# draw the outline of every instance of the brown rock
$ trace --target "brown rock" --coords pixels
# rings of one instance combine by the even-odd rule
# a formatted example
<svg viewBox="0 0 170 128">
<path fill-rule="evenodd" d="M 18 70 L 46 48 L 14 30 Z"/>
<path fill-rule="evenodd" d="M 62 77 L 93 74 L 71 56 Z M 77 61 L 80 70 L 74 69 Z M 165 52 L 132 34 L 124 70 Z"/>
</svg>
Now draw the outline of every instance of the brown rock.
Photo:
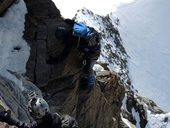
<svg viewBox="0 0 170 128">
<path fill-rule="evenodd" d="M 31 46 L 31 55 L 27 64 L 27 74 L 30 79 L 42 90 L 45 98 L 48 102 L 53 112 L 58 112 L 64 114 L 69 114 L 75 117 L 79 124 L 80 128 L 117 128 L 120 126 L 119 122 L 120 118 L 120 114 L 122 102 L 121 102 L 124 96 L 125 90 L 123 86 L 119 84 L 118 77 L 108 71 L 98 72 L 97 77 L 96 85 L 91 89 L 84 89 L 79 82 L 82 68 L 81 57 L 76 49 L 70 49 L 68 55 L 56 64 L 51 65 L 46 63 L 47 58 L 51 55 L 56 56 L 61 55 L 65 49 L 66 45 L 60 40 L 56 38 L 55 33 L 55 29 L 60 26 L 61 27 L 65 27 L 66 29 L 70 29 L 70 25 L 66 24 L 60 14 L 59 10 L 56 8 L 51 0 L 39 0 L 33 1 L 25 0 L 27 6 L 28 12 L 26 19 L 25 33 L 24 37 Z M 69 37 L 70 43 L 74 43 L 72 37 Z"/>
</svg>

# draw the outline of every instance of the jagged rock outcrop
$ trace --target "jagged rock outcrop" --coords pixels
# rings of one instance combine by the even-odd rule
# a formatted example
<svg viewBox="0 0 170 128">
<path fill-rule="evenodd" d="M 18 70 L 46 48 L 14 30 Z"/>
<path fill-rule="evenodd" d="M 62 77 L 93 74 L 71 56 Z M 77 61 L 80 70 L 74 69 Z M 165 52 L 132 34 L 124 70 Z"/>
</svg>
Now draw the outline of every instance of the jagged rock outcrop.
<svg viewBox="0 0 170 128">
<path fill-rule="evenodd" d="M 77 14 L 76 15 L 76 20 L 87 23 L 93 21 L 94 26 L 101 33 L 102 37 L 102 42 L 101 40 L 102 48 L 102 53 L 100 57 L 101 60 L 107 58 L 106 61 L 109 61 L 109 64 L 107 65 L 110 69 L 115 71 L 118 75 L 120 80 L 119 80 L 124 86 L 126 91 L 125 93 L 126 95 L 123 101 L 128 107 L 128 110 L 125 106 L 126 110 L 125 110 L 122 105 L 122 115 L 131 122 L 132 127 L 139 127 L 143 128 L 146 126 L 148 118 L 148 110 L 154 113 L 164 113 L 152 100 L 139 96 L 136 90 L 134 90 L 129 73 L 128 64 L 127 62 L 129 57 L 124 48 L 122 44 L 121 36 L 120 35 L 118 30 L 116 26 L 120 25 L 119 24 L 119 19 L 115 18 L 115 19 L 109 15 L 105 16 L 107 17 L 102 17 L 97 15 L 85 8 L 80 10 L 79 10 Z M 106 39 L 113 39 L 113 41 L 111 42 Z M 127 115 L 125 117 L 124 115 L 124 111 L 125 111 Z M 105 67 L 106 67 L 106 65 L 99 64 Z M 104 24 L 104 28 L 102 27 Z M 114 23 L 115 20 L 115 25 Z M 126 126 L 121 126 L 124 127 Z"/>
<path fill-rule="evenodd" d="M 24 0 L 28 9 L 28 13 L 25 18 L 26 19 L 25 24 L 24 38 L 31 47 L 31 51 L 29 59 L 27 63 L 27 72 L 26 74 L 29 79 L 27 79 L 21 75 L 11 71 L 8 72 L 12 74 L 23 82 L 21 84 L 24 90 L 15 88 L 15 83 L 5 78 L 0 79 L 0 89 L 1 91 L 0 96 L 8 95 L 8 97 L 4 97 L 0 99 L 0 110 L 9 109 L 12 111 L 13 116 L 25 122 L 32 120 L 27 111 L 28 93 L 30 90 L 34 91 L 45 98 L 49 104 L 52 112 L 58 112 L 62 114 L 69 114 L 75 117 L 79 124 L 80 128 L 129 128 L 123 121 L 122 118 L 123 117 L 131 121 L 133 128 L 138 122 L 141 128 L 144 128 L 147 122 L 146 108 L 145 104 L 151 107 L 150 110 L 156 113 L 162 113 L 163 111 L 157 107 L 155 103 L 149 100 L 136 95 L 131 89 L 131 82 L 128 75 L 127 62 L 127 54 L 121 43 L 121 39 L 118 30 L 113 26 L 109 16 L 101 17 L 103 23 L 107 27 L 100 32 L 103 39 L 106 37 L 114 39 L 115 47 L 108 43 L 107 38 L 103 44 L 102 48 L 107 50 L 100 56 L 106 57 L 111 65 L 119 70 L 119 71 L 115 73 L 109 70 L 107 63 L 99 63 L 105 70 L 96 72 L 97 79 L 94 87 L 91 89 L 83 86 L 80 82 L 81 73 L 82 67 L 81 56 L 79 56 L 77 49 L 68 47 L 63 42 L 62 38 L 57 38 L 61 35 L 56 35 L 56 27 L 63 27 L 69 30 L 72 28 L 69 25 L 65 23 L 59 11 L 51 0 Z M 50 56 L 57 56 L 57 63 L 53 64 L 46 64 Z M 133 116 L 133 112 L 139 113 L 140 122 L 139 123 Z M 0 128 L 10 127 L 0 123 Z M 124 102 L 126 105 L 126 110 L 121 108 Z M 73 43 L 72 37 L 69 37 L 69 42 Z M 86 10 L 82 10 L 83 13 L 86 13 Z M 97 21 L 97 17 L 92 16 Z M 122 100 L 126 98 L 126 102 L 122 101 Z M 93 13 L 89 11 L 89 15 Z M 42 93 L 41 95 L 40 89 Z"/>
<path fill-rule="evenodd" d="M 125 95 L 126 100 L 123 106 L 124 106 L 124 109 L 122 109 L 122 116 L 127 119 L 133 124 L 135 125 L 138 124 L 141 128 L 145 128 L 148 122 L 148 118 L 147 120 L 148 115 L 147 111 L 150 111 L 155 114 L 164 114 L 165 112 L 154 103 L 155 102 L 147 98 L 143 97 L 139 95 L 135 92 L 131 90 L 128 90 Z M 134 117 L 134 116 L 136 113 L 137 117 Z"/>
<path fill-rule="evenodd" d="M 63 68 L 64 68 L 63 64 L 60 63 L 59 69 L 56 65 L 50 65 L 46 64 L 47 57 L 54 54 L 56 55 L 60 54 L 64 47 L 61 40 L 58 40 L 55 35 L 55 29 L 60 26 L 61 27 L 67 27 L 69 26 L 65 23 L 64 23 L 59 11 L 55 6 L 53 2 L 49 0 L 45 0 L 29 1 L 25 0 L 28 11 L 28 13 L 26 17 L 26 21 L 25 25 L 26 27 L 25 34 L 24 36 L 30 45 L 31 47 L 31 55 L 28 62 L 27 69 L 27 73 L 30 79 L 39 87 L 41 87 L 48 83 L 48 80 L 62 75 Z"/>
<path fill-rule="evenodd" d="M 17 118 L 22 121 L 27 122 L 28 122 L 32 119 L 27 110 L 27 104 L 29 99 L 28 94 L 32 91 L 34 91 L 38 96 L 42 97 L 41 91 L 34 85 L 31 82 L 20 75 L 15 74 L 16 78 L 18 79 L 22 79 L 21 82 L 20 86 L 17 85 L 12 81 L 8 79 L 1 76 L 0 77 L 0 111 L 9 110 L 11 111 L 11 115 L 13 118 Z M 0 123 L 0 128 L 8 128 L 8 125 L 4 123 Z M 11 73 L 13 73 L 12 71 Z M 11 126 L 10 128 L 12 128 Z"/>
<path fill-rule="evenodd" d="M 135 124 L 139 123 L 137 121 L 139 120 L 136 120 L 133 116 L 134 112 L 138 113 L 139 115 L 140 120 L 139 124 L 141 128 L 145 128 L 145 127 L 147 123 L 147 114 L 145 110 L 145 106 L 141 103 L 140 102 L 135 96 L 134 92 L 130 91 L 126 93 L 127 95 L 127 99 L 126 104 L 127 108 L 126 106 L 127 111 L 122 112 L 123 116 L 131 122 L 133 123 L 131 124 Z"/>
<path fill-rule="evenodd" d="M 109 128 L 113 127 L 116 128 L 120 127 L 119 121 L 121 121 L 120 115 L 121 107 L 121 102 L 124 96 L 125 91 L 123 86 L 119 82 L 117 76 L 107 71 L 107 73 L 103 72 L 98 75 L 96 84 L 93 89 L 86 89 L 82 88 L 79 82 L 79 77 L 80 79 L 82 65 L 80 56 L 78 56 L 78 51 L 75 49 L 70 49 L 68 56 L 62 59 L 62 61 L 56 64 L 52 65 L 47 64 L 46 62 L 49 56 L 54 54 L 56 56 L 60 55 L 66 47 L 61 40 L 57 39 L 55 35 L 55 31 L 57 27 L 64 27 L 70 29 L 68 24 L 66 24 L 60 14 L 59 10 L 55 6 L 53 2 L 49 0 L 43 0 L 29 1 L 25 0 L 28 11 L 26 18 L 25 29 L 25 33 L 24 37 L 31 46 L 31 55 L 27 64 L 27 74 L 30 79 L 41 89 L 53 112 L 66 113 L 75 116 L 81 128 Z M 72 41 L 70 37 L 70 42 Z"/>
<path fill-rule="evenodd" d="M 0 0 L 0 16 L 2 16 L 9 7 L 15 2 L 17 3 L 17 0 Z"/>
<path fill-rule="evenodd" d="M 1 123 L 0 121 L 0 128 L 17 128 L 14 126 L 10 126 L 7 124 L 5 123 Z"/>
</svg>

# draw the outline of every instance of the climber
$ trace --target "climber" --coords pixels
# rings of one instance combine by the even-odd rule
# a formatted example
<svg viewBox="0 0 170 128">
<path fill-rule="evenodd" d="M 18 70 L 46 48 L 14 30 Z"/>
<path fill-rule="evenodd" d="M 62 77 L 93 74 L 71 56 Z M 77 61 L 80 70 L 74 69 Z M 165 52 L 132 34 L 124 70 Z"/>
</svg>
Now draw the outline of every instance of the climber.
<svg viewBox="0 0 170 128">
<path fill-rule="evenodd" d="M 77 48 L 81 54 L 81 55 L 83 59 L 83 71 L 81 81 L 87 85 L 87 87 L 88 87 L 92 88 L 95 82 L 96 78 L 95 74 L 93 70 L 93 67 L 100 54 L 100 48 L 99 37 L 99 33 L 93 28 L 86 25 L 82 23 L 75 22 L 74 20 L 68 19 L 64 19 L 65 23 L 69 25 L 70 27 L 70 29 L 63 27 L 57 27 L 55 33 L 56 37 L 58 40 L 62 40 L 63 43 L 67 45 L 67 47 L 63 50 L 62 54 L 55 57 L 51 56 L 50 55 L 48 61 L 47 59 L 47 64 L 54 64 L 61 61 L 61 58 L 64 58 L 68 52 L 71 46 L 72 47 Z"/>
<path fill-rule="evenodd" d="M 57 113 L 51 113 L 48 105 L 46 101 L 42 98 L 34 98 L 30 100 L 28 104 L 28 110 L 30 114 L 33 118 L 36 121 L 32 123 L 24 123 L 16 119 L 12 118 L 10 112 L 8 111 L 4 111 L 0 112 L 0 120 L 1 122 L 5 122 L 9 124 L 10 125 L 14 125 L 18 127 L 19 128 L 78 128 L 78 126 L 76 120 L 72 117 L 68 115 L 60 115 Z"/>
<path fill-rule="evenodd" d="M 95 74 L 93 70 L 93 67 L 97 60 L 100 54 L 100 46 L 101 48 L 99 41 L 99 33 L 93 28 L 88 26 L 83 23 L 76 22 L 73 20 L 69 19 L 65 19 L 65 22 L 71 26 L 72 27 L 72 31 L 71 33 L 75 40 L 73 41 L 76 42 L 76 45 L 75 45 L 81 54 L 83 59 L 83 63 L 84 67 L 83 68 L 82 81 L 86 81 L 84 82 L 88 84 L 86 85 L 89 87 L 93 87 L 93 86 L 95 82 L 96 78 Z"/>
</svg>

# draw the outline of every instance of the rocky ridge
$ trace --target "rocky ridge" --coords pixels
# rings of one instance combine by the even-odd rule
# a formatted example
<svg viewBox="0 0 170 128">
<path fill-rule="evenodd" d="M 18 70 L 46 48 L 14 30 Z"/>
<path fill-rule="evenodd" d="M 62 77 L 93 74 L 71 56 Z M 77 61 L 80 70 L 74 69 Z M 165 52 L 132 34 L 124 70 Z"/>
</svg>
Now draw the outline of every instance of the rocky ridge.
<svg viewBox="0 0 170 128">
<path fill-rule="evenodd" d="M 141 128 L 144 128 L 147 122 L 146 108 L 145 104 L 149 104 L 152 108 L 152 112 L 158 113 L 162 113 L 164 112 L 160 109 L 150 100 L 142 98 L 132 91 L 132 86 L 128 75 L 127 62 L 128 55 L 122 45 L 120 35 L 118 31 L 112 23 L 109 16 L 105 17 L 95 16 L 91 11 L 84 9 L 80 11 L 82 15 L 77 14 L 75 18 L 80 21 L 81 20 L 87 24 L 88 24 L 88 20 L 81 18 L 89 15 L 96 19 L 91 19 L 96 26 L 103 26 L 99 23 L 95 23 L 101 19 L 106 28 L 96 28 L 103 38 L 101 39 L 103 53 L 102 53 L 98 63 L 104 67 L 104 71 L 100 71 L 96 72 L 97 80 L 93 89 L 85 89 L 81 87 L 79 80 L 81 73 L 82 64 L 81 61 L 81 57 L 76 49 L 69 49 L 66 56 L 61 56 L 57 63 L 53 65 L 47 64 L 46 61 L 49 56 L 58 56 L 63 55 L 63 51 L 65 50 L 66 46 L 61 39 L 56 38 L 55 31 L 56 27 L 63 27 L 70 29 L 69 25 L 65 23 L 59 11 L 51 0 L 39 0 L 33 1 L 25 0 L 28 12 L 26 17 L 24 37 L 30 46 L 31 48 L 31 54 L 27 64 L 27 71 L 26 76 L 30 79 L 26 79 L 21 75 L 22 81 L 28 81 L 23 86 L 29 90 L 38 90 L 36 91 L 41 97 L 40 89 L 44 98 L 48 101 L 52 112 L 56 112 L 69 114 L 75 117 L 79 124 L 80 128 L 127 128 L 128 126 L 122 121 L 122 117 L 127 118 L 134 126 L 137 122 L 132 113 L 132 109 L 140 113 L 140 124 Z M 18 94 L 17 90 L 14 90 L 14 84 L 10 87 L 5 85 L 11 85 L 11 81 L 2 78 L 0 88 L 1 92 L 8 92 L 4 90 L 9 90 L 9 97 L 4 97 L 5 94 L 2 94 L 2 98 L 1 108 L 6 110 L 9 109 L 13 111 L 13 116 L 26 122 L 28 122 L 32 120 L 30 116 L 27 112 L 26 103 L 24 99 L 28 100 L 27 94 L 30 92 L 22 90 L 20 95 L 16 98 L 16 103 L 15 103 L 9 99 L 15 97 L 14 95 Z M 112 44 L 108 44 L 107 38 L 109 37 L 113 38 Z M 102 58 L 109 60 L 105 64 L 101 63 Z M 111 71 L 110 67 L 113 67 L 120 70 Z M 12 105 L 16 105 L 15 110 L 9 103 L 11 101 Z M 116 47 L 112 46 L 113 41 Z M 21 107 L 21 102 L 22 104 L 25 107 Z M 71 37 L 69 41 L 72 41 Z"/>
</svg>

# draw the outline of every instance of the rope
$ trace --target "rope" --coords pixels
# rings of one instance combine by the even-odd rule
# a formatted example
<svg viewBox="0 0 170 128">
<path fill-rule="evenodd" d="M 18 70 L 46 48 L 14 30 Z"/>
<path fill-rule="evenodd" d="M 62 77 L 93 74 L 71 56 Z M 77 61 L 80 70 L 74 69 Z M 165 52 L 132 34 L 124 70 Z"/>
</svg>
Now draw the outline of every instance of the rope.
<svg viewBox="0 0 170 128">
<path fill-rule="evenodd" d="M 79 48 L 80 40 L 80 36 L 78 39 L 77 48 Z"/>
</svg>

